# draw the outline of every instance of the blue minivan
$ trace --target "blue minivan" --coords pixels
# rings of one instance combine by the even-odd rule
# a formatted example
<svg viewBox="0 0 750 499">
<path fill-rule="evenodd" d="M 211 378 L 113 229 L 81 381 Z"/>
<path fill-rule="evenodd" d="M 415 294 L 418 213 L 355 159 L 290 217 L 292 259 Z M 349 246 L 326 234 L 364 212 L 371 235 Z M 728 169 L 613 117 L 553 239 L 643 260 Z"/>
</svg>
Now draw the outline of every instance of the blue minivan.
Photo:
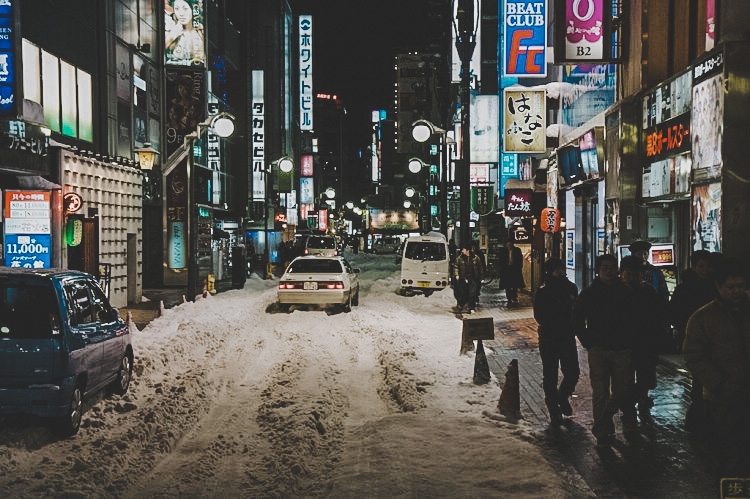
<svg viewBox="0 0 750 499">
<path fill-rule="evenodd" d="M 58 269 L 29 269 L 0 267 L 0 415 L 27 414 L 53 418 L 62 434 L 72 435 L 78 432 L 81 422 L 85 398 L 104 389 L 119 394 L 127 393 L 133 372 L 133 351 L 128 327 L 110 303 L 93 276 L 83 272 Z"/>
</svg>

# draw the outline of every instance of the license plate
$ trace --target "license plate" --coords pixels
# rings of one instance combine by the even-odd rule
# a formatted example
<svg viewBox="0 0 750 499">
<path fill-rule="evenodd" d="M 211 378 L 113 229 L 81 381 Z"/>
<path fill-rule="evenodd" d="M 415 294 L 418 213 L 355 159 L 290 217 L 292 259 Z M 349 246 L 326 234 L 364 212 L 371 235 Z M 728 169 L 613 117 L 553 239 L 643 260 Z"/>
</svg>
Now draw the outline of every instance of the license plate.
<svg viewBox="0 0 750 499">
<path fill-rule="evenodd" d="M 427 281 L 418 281 L 418 287 L 425 288 L 429 288 L 431 283 Z"/>
<path fill-rule="evenodd" d="M 317 290 L 318 288 L 318 283 L 316 282 L 304 282 L 304 289 L 307 290 Z"/>
</svg>

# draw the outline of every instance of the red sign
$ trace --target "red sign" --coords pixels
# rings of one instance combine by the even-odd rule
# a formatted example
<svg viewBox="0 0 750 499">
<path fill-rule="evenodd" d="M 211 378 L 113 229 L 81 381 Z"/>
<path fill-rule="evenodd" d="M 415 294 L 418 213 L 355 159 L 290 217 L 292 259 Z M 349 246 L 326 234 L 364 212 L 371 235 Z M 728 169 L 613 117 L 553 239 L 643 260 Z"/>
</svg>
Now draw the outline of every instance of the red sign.
<svg viewBox="0 0 750 499">
<path fill-rule="evenodd" d="M 670 244 L 671 245 L 655 245 L 650 249 L 651 263 L 655 266 L 663 266 L 672 265 L 675 263 L 674 258 L 674 246 Z"/>
<path fill-rule="evenodd" d="M 505 188 L 505 216 L 516 217 L 531 216 L 531 202 L 533 190 L 529 189 L 509 189 Z"/>
</svg>

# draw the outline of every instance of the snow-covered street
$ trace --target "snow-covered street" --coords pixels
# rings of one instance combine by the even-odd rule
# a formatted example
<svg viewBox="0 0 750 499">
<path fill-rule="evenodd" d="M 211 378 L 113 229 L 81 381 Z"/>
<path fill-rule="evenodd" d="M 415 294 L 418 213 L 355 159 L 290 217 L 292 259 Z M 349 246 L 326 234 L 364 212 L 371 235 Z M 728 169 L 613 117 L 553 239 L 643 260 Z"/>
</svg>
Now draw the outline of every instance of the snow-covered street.
<svg viewBox="0 0 750 499">
<path fill-rule="evenodd" d="M 462 324 L 449 310 L 454 303 L 450 290 L 427 297 L 398 295 L 398 266 L 393 255 L 349 255 L 354 266 L 361 268 L 362 290 L 360 304 L 349 314 L 299 309 L 289 314 L 275 312 L 275 280 L 249 279 L 243 290 L 234 290 L 169 309 L 142 331 L 134 330 L 135 372 L 129 394 L 95 401 L 85 415 L 79 435 L 61 441 L 39 421 L 5 421 L 0 429 L 0 495 L 7 497 L 464 497 L 568 497 L 586 495 L 585 486 L 561 474 L 534 443 L 528 423 L 506 421 L 497 408 L 500 392 L 497 380 L 484 385 L 473 384 L 474 355 L 459 355 Z"/>
</svg>

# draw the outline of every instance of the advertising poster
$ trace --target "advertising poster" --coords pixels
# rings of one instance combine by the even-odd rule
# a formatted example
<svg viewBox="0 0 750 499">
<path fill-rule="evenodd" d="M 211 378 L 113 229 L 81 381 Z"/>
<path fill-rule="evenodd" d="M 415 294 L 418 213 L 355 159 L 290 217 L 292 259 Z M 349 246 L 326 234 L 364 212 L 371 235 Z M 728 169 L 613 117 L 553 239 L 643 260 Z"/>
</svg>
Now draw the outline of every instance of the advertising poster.
<svg viewBox="0 0 750 499">
<path fill-rule="evenodd" d="M 471 109 L 470 116 L 472 133 L 470 145 L 471 145 L 471 156 L 472 162 L 485 163 L 497 163 L 499 155 L 499 132 L 498 128 L 499 108 L 499 95 L 471 95 Z"/>
<path fill-rule="evenodd" d="M 181 269 L 187 267 L 187 225 L 188 219 L 187 215 L 188 197 L 187 156 L 166 176 L 165 193 L 166 197 L 165 201 L 167 209 L 167 251 L 168 267 L 172 269 Z"/>
<path fill-rule="evenodd" d="M 205 79 L 203 71 L 178 70 L 167 71 L 166 81 L 167 117 L 166 123 L 167 157 L 183 145 L 185 137 L 189 134 L 197 131 L 197 126 L 206 118 L 205 91 Z"/>
<path fill-rule="evenodd" d="M 544 90 L 525 90 L 507 89 L 503 91 L 504 103 L 504 152 L 512 153 L 546 152 L 546 138 L 545 134 L 546 126 L 546 94 Z"/>
<path fill-rule="evenodd" d="M 4 215 L 4 265 L 8 267 L 37 268 L 49 268 L 51 264 L 51 228 L 50 191 L 18 191 L 10 190 L 5 192 Z"/>
<path fill-rule="evenodd" d="M 505 29 L 503 67 L 503 77 L 546 77 L 547 17 L 547 3 L 536 0 L 505 0 L 504 9 L 504 23 Z"/>
<path fill-rule="evenodd" d="M 566 268 L 571 269 L 575 269 L 575 230 L 567 230 L 566 233 L 565 247 L 566 263 Z"/>
<path fill-rule="evenodd" d="M 206 61 L 204 26 L 204 7 L 203 0 L 165 0 L 164 5 L 165 31 L 165 64 L 171 65 L 201 67 L 205 67 Z"/>
<path fill-rule="evenodd" d="M 562 77 L 565 90 L 561 95 L 562 116 L 562 123 L 571 127 L 576 128 L 585 124 L 594 117 L 603 112 L 615 102 L 615 84 L 616 66 L 604 64 L 563 65 Z"/>
<path fill-rule="evenodd" d="M 692 202 L 693 250 L 706 250 L 710 252 L 722 252 L 720 231 L 721 225 L 721 183 L 713 183 L 705 185 L 695 186 L 693 191 Z"/>
<path fill-rule="evenodd" d="M 604 56 L 604 4 L 603 0 L 565 0 L 565 56 L 567 61 L 586 60 L 602 60 Z"/>
<path fill-rule="evenodd" d="M 709 169 L 711 176 L 719 175 L 722 159 L 721 149 L 722 145 L 723 100 L 723 75 L 716 75 L 695 85 L 692 90 L 692 148 L 693 170 Z"/>
</svg>

